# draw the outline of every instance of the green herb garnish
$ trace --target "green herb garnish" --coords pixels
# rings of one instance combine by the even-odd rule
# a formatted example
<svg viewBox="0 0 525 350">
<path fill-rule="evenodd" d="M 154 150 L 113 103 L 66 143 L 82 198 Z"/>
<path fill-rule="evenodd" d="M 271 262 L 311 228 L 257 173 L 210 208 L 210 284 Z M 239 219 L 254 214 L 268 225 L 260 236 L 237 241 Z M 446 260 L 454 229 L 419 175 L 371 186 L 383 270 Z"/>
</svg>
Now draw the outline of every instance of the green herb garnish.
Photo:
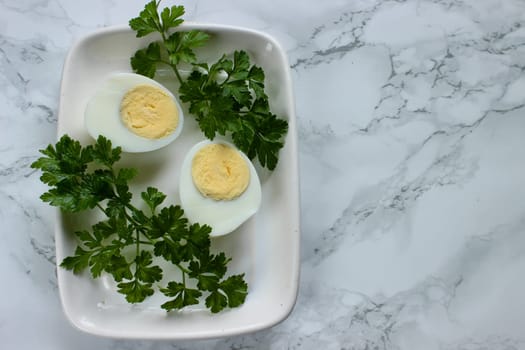
<svg viewBox="0 0 525 350">
<path fill-rule="evenodd" d="M 117 283 L 118 292 L 123 293 L 129 303 L 141 303 L 157 289 L 171 299 L 160 306 L 168 311 L 199 303 L 199 298 L 204 297 L 206 306 L 215 314 L 227 307 L 236 307 L 244 303 L 247 293 L 247 286 L 243 274 L 225 277 L 230 259 L 223 253 L 213 254 L 210 250 L 210 226 L 188 223 L 180 206 L 171 205 L 159 208 L 167 196 L 151 186 L 140 194 L 147 211 L 142 211 L 132 204 L 132 196 L 128 183 L 137 173 L 136 169 L 126 168 L 115 169 L 115 163 L 120 159 L 121 147 L 113 148 L 110 141 L 100 135 L 94 145 L 83 147 L 79 142 L 64 134 L 57 143 L 40 151 L 44 156 L 35 161 L 30 167 L 42 170 L 41 181 L 50 186 L 50 190 L 41 196 L 42 200 L 70 214 L 96 208 L 100 209 L 108 218 L 93 225 L 90 230 L 82 230 L 74 232 L 80 242 L 73 256 L 66 257 L 61 263 L 62 267 L 77 273 L 88 268 L 95 279 L 104 272 L 111 274 Z M 175 266 L 182 272 L 182 281 L 171 281 L 164 287 L 157 286 L 163 278 L 163 270 L 154 261 L 153 257 L 162 258 Z M 196 282 L 189 286 L 191 278 Z"/>
<path fill-rule="evenodd" d="M 180 84 L 179 92 L 181 101 L 189 103 L 189 112 L 195 116 L 200 128 L 208 139 L 213 139 L 217 134 L 230 135 L 235 145 L 252 159 L 257 157 L 261 165 L 271 170 L 275 169 L 278 161 L 278 154 L 283 145 L 282 140 L 288 129 L 287 122 L 271 113 L 264 83 L 265 78 L 264 71 L 259 67 L 251 64 L 248 54 L 244 51 L 236 51 L 231 55 L 223 55 L 217 62 L 210 65 L 206 63 L 197 63 L 197 57 L 193 49 L 204 45 L 209 40 L 209 34 L 198 30 L 182 31 L 172 31 L 183 22 L 184 6 L 175 6 L 164 8 L 160 13 L 158 8 L 160 1 L 152 0 L 145 7 L 138 17 L 130 20 L 129 24 L 139 38 L 154 33 L 160 33 L 161 41 L 150 43 L 147 47 L 137 51 L 131 59 L 131 67 L 137 73 L 154 78 L 158 65 L 166 65 L 172 68 Z M 193 70 L 187 79 L 183 79 L 179 72 L 179 64 L 192 64 Z"/>
</svg>

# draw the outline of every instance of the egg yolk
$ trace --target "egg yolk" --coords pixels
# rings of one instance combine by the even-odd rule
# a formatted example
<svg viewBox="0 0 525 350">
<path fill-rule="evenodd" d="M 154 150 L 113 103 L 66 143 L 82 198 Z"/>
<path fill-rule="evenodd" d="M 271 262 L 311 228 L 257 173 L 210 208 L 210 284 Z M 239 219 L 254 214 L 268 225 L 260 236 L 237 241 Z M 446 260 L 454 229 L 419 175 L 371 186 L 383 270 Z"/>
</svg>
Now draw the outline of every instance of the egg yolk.
<svg viewBox="0 0 525 350">
<path fill-rule="evenodd" d="M 192 176 L 194 184 L 202 195 L 217 200 L 231 200 L 242 194 L 246 189 L 250 180 L 250 171 L 247 162 L 236 149 L 224 144 L 210 144 L 201 148 L 195 155 L 192 161 Z"/>
<path fill-rule="evenodd" d="M 154 139 L 158 139 L 167 136 L 177 128 L 179 120 L 179 112 L 174 100 L 170 95 L 155 86 L 147 85 L 140 85 L 128 91 L 124 96 L 120 105 L 120 115 L 123 122 L 129 130 L 136 134 L 145 138 Z"/>
</svg>

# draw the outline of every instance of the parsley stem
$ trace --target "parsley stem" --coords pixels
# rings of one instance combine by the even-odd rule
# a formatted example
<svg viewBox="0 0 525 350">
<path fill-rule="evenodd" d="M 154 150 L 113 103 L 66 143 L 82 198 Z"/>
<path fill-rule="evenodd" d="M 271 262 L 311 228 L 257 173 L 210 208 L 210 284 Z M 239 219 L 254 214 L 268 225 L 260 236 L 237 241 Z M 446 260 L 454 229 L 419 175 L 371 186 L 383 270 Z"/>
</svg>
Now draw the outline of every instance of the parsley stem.
<svg viewBox="0 0 525 350">
<path fill-rule="evenodd" d="M 175 264 L 183 273 L 183 281 L 184 279 L 184 274 L 187 273 L 189 274 L 190 272 L 190 270 L 186 269 L 186 268 L 179 264 Z"/>
<path fill-rule="evenodd" d="M 140 233 L 137 229 L 136 231 L 136 256 L 139 256 L 140 250 Z"/>
<path fill-rule="evenodd" d="M 173 70 L 180 84 L 182 84 L 182 77 L 181 77 L 175 64 L 171 64 L 171 62 L 167 62 L 162 60 L 162 62 L 168 64 Z M 166 34 L 167 33 L 163 30 L 159 30 L 160 33 L 162 38 L 162 41 L 166 44 L 168 40 Z M 176 52 L 178 51 L 181 44 L 180 42 L 178 45 L 178 46 L 174 52 Z M 168 49 L 168 53 L 171 54 L 171 53 Z"/>
<path fill-rule="evenodd" d="M 131 223 L 132 223 L 137 226 L 138 225 L 134 219 L 125 211 L 124 210 L 124 214 L 127 220 Z"/>
<path fill-rule="evenodd" d="M 106 213 L 106 210 L 99 204 L 101 203 L 97 203 L 96 205 L 106 216 L 110 216 Z"/>
<path fill-rule="evenodd" d="M 183 82 L 182 77 L 181 77 L 176 65 L 170 65 L 172 68 L 180 84 L 184 83 Z"/>
</svg>

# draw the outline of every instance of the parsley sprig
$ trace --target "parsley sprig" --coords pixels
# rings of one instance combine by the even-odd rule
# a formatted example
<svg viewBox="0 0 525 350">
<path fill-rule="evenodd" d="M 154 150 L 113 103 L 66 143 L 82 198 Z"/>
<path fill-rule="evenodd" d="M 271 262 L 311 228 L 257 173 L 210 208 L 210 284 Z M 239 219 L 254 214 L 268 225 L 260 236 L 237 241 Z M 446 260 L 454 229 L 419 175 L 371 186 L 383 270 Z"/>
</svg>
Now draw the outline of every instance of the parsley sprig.
<svg viewBox="0 0 525 350">
<path fill-rule="evenodd" d="M 78 274 L 88 268 L 94 279 L 105 273 L 112 275 L 117 284 L 118 290 L 131 303 L 140 303 L 153 294 L 156 288 L 170 299 L 160 306 L 167 311 L 181 309 L 186 306 L 199 303 L 199 299 L 205 296 L 205 304 L 214 314 L 228 307 L 237 307 L 243 303 L 247 294 L 247 286 L 243 274 L 225 277 L 229 260 L 224 253 L 213 254 L 210 249 L 210 226 L 189 223 L 179 205 L 160 207 L 167 196 L 154 187 L 148 187 L 140 196 L 147 210 L 143 211 L 132 204 L 132 195 L 128 184 L 138 172 L 134 168 L 115 168 L 115 164 L 120 158 L 121 148 L 113 148 L 110 141 L 100 135 L 95 144 L 83 147 L 79 142 L 64 134 L 57 143 L 39 151 L 44 155 L 35 161 L 30 167 L 42 170 L 41 180 L 51 188 L 41 196 L 42 200 L 69 213 L 74 213 L 97 208 L 105 214 L 106 219 L 92 225 L 91 230 L 79 230 L 74 233 L 80 242 L 72 256 L 68 256 L 61 262 L 61 266 Z M 169 281 L 165 287 L 157 286 L 163 279 L 163 270 L 156 263 L 160 258 L 168 261 L 181 271 L 183 281 Z M 190 287 L 190 278 L 196 281 Z"/>
<path fill-rule="evenodd" d="M 146 48 L 138 50 L 131 59 L 131 67 L 137 73 L 154 78 L 159 64 L 171 67 L 180 84 L 180 100 L 189 104 L 189 111 L 196 119 L 206 137 L 213 140 L 217 134 L 230 135 L 235 145 L 252 159 L 257 157 L 261 165 L 271 170 L 275 169 L 278 162 L 278 154 L 283 145 L 282 140 L 288 129 L 288 123 L 271 112 L 268 97 L 265 92 L 265 75 L 263 69 L 250 63 L 249 55 L 244 51 L 236 51 L 229 55 L 223 55 L 214 64 L 198 63 L 194 49 L 205 45 L 209 38 L 208 34 L 200 30 L 180 31 L 173 30 L 183 23 L 184 6 L 175 6 L 165 8 L 159 13 L 159 1 L 151 0 L 138 17 L 130 20 L 129 24 L 139 38 L 154 33 L 159 33 L 162 40 L 150 43 Z M 178 71 L 181 64 L 190 64 L 194 68 L 188 78 L 183 79 Z"/>
</svg>

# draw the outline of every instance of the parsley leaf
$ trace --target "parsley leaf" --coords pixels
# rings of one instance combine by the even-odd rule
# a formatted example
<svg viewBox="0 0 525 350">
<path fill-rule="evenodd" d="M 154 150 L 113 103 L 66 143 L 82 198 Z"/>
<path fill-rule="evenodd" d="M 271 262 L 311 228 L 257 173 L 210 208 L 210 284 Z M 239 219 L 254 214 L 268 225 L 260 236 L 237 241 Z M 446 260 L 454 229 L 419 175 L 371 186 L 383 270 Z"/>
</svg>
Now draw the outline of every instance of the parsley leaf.
<svg viewBox="0 0 525 350">
<path fill-rule="evenodd" d="M 136 31 L 136 36 L 141 37 L 145 36 L 151 33 L 164 30 L 163 26 L 161 25 L 157 10 L 158 5 L 156 0 L 153 0 L 146 4 L 144 10 L 140 12 L 139 17 L 131 19 L 129 22 L 129 26 Z"/>
<path fill-rule="evenodd" d="M 205 290 L 212 291 L 216 289 L 219 282 L 226 272 L 227 268 L 227 264 L 230 260 L 226 258 L 225 253 L 220 253 L 215 255 L 206 254 L 201 256 L 200 261 L 192 261 L 189 265 L 189 269 L 190 271 L 189 276 L 198 279 L 198 288 Z"/>
<path fill-rule="evenodd" d="M 162 269 L 158 266 L 152 265 L 153 261 L 151 253 L 147 251 L 143 251 L 135 258 L 136 268 L 136 272 L 135 274 L 138 280 L 149 283 L 160 281 L 162 278 Z"/>
<path fill-rule="evenodd" d="M 232 308 L 239 306 L 243 304 L 247 295 L 247 285 L 244 279 L 244 275 L 235 275 L 228 278 L 222 282 L 219 287 L 226 295 L 228 299 L 228 306 Z"/>
<path fill-rule="evenodd" d="M 238 307 L 244 303 L 247 293 L 247 285 L 243 278 L 243 275 L 235 275 L 226 279 L 216 286 L 216 287 L 205 300 L 207 306 L 213 314 L 221 311 L 226 307 Z"/>
<path fill-rule="evenodd" d="M 141 193 L 141 196 L 144 201 L 149 207 L 152 213 L 154 213 L 156 208 L 165 200 L 166 196 L 166 195 L 162 193 L 157 189 L 152 187 L 148 187 L 146 191 Z"/>
<path fill-rule="evenodd" d="M 153 239 L 163 237 L 167 238 L 169 237 L 177 241 L 179 240 L 181 235 L 185 233 L 187 223 L 187 219 L 183 218 L 183 211 L 180 206 L 169 206 L 161 209 L 160 213 L 151 217 L 151 229 L 147 236 Z"/>
<path fill-rule="evenodd" d="M 111 142 L 104 138 L 97 140 L 97 143 L 90 149 L 87 147 L 90 151 L 92 159 L 100 164 L 105 166 L 111 168 L 115 162 L 116 162 L 120 159 L 121 149 L 120 147 L 112 148 Z"/>
<path fill-rule="evenodd" d="M 193 50 L 193 49 L 204 45 L 209 40 L 209 35 L 199 30 L 192 30 L 188 32 L 176 32 L 170 35 L 164 43 L 168 53 L 170 64 L 175 65 L 179 64 L 181 62 L 191 63 L 196 62 L 197 58 Z"/>
<path fill-rule="evenodd" d="M 148 297 L 154 294 L 154 291 L 152 287 L 152 284 L 148 283 L 141 283 L 138 279 L 134 279 L 128 282 L 122 282 L 117 285 L 118 291 L 126 296 L 126 300 L 130 303 L 139 303 L 143 301 Z"/>
<path fill-rule="evenodd" d="M 181 309 L 186 306 L 191 305 L 198 304 L 198 299 L 202 294 L 199 290 L 186 287 L 185 283 L 169 282 L 166 288 L 162 288 L 161 291 L 164 294 L 169 297 L 173 297 L 175 298 L 161 305 L 162 308 L 168 311 Z"/>
<path fill-rule="evenodd" d="M 161 58 L 161 54 L 160 45 L 155 42 L 149 44 L 147 48 L 136 51 L 134 55 L 130 60 L 131 68 L 137 73 L 146 76 L 150 78 L 154 78 L 157 68 L 157 64 L 162 62 Z"/>
<path fill-rule="evenodd" d="M 211 311 L 213 313 L 217 313 L 224 309 L 227 306 L 228 302 L 227 297 L 218 290 L 216 289 L 205 299 L 206 305 Z"/>
<path fill-rule="evenodd" d="M 161 13 L 162 25 L 162 30 L 167 31 L 168 29 L 176 27 L 183 23 L 183 19 L 179 17 L 181 17 L 184 15 L 185 11 L 183 6 L 173 6 L 170 8 L 164 8 Z M 155 8 L 155 12 L 158 10 Z"/>
<path fill-rule="evenodd" d="M 114 277 L 115 281 L 119 282 L 125 279 L 127 280 L 132 279 L 132 275 L 130 265 L 124 257 L 120 255 L 113 255 L 110 260 L 109 264 L 105 270 L 110 273 Z"/>
<path fill-rule="evenodd" d="M 67 257 L 61 262 L 60 266 L 68 270 L 72 270 L 75 274 L 79 273 L 89 266 L 89 260 L 91 256 L 90 252 L 83 249 L 78 245 L 75 251 L 75 255 Z"/>
</svg>

